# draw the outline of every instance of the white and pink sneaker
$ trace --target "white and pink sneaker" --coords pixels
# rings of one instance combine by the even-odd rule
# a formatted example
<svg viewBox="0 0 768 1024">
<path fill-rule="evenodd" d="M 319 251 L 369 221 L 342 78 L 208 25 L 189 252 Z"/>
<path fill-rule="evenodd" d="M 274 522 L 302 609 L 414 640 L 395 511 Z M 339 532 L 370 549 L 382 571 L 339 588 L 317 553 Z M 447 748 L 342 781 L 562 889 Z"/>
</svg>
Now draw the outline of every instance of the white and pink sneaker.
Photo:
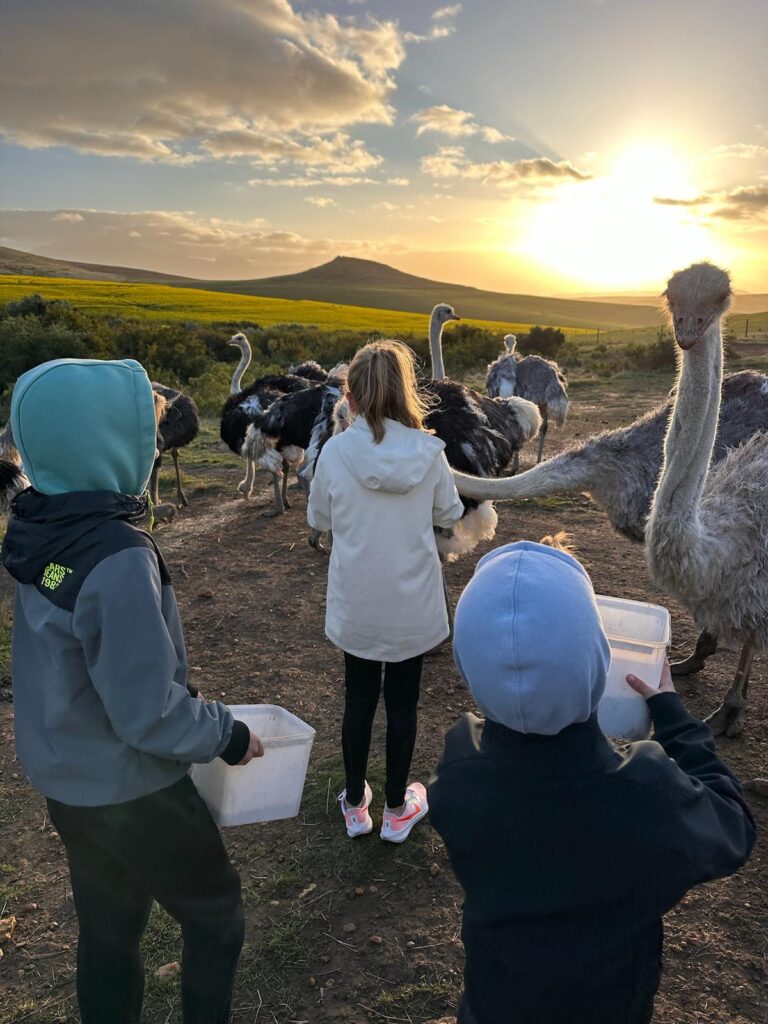
<svg viewBox="0 0 768 1024">
<path fill-rule="evenodd" d="M 369 813 L 369 809 L 372 798 L 372 791 L 366 781 L 364 792 L 364 801 L 362 807 L 348 807 L 346 801 L 346 789 L 340 794 L 339 799 L 347 830 L 347 835 L 351 838 L 369 834 L 373 828 L 373 822 Z"/>
<path fill-rule="evenodd" d="M 401 843 L 405 841 L 415 825 L 428 814 L 428 806 L 426 790 L 422 783 L 415 782 L 410 784 L 406 790 L 404 807 L 401 814 L 397 815 L 392 812 L 385 806 L 381 831 L 381 839 L 395 843 Z"/>
</svg>

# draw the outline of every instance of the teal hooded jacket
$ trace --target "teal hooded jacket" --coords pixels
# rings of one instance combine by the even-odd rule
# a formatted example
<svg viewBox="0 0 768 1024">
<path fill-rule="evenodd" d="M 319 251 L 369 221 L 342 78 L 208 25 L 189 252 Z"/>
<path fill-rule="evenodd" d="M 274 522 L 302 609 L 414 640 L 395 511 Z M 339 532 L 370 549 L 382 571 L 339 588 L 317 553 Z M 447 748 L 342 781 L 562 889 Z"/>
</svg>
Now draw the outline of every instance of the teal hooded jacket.
<svg viewBox="0 0 768 1024">
<path fill-rule="evenodd" d="M 17 581 L 12 647 L 12 669 L 17 754 L 30 781 L 48 797 L 77 807 L 115 804 L 142 797 L 177 782 L 193 762 L 207 762 L 218 756 L 235 765 L 246 753 L 250 731 L 221 703 L 204 704 L 188 684 L 185 644 L 176 600 L 165 565 L 151 537 L 136 526 L 147 509 L 143 497 L 156 453 L 156 426 L 152 388 L 144 370 L 136 361 L 60 360 L 46 363 L 21 376 L 14 391 L 11 414 L 13 433 L 31 488 L 15 498 L 2 553 L 3 564 Z"/>
</svg>

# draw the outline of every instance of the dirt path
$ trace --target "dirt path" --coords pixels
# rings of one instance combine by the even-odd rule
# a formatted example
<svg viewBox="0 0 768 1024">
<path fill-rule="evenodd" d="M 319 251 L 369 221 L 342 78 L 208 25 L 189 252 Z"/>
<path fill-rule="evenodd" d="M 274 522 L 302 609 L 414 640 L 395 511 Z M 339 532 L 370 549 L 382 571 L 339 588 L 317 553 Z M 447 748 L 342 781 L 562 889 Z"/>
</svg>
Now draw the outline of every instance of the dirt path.
<svg viewBox="0 0 768 1024">
<path fill-rule="evenodd" d="M 311 723 L 318 731 L 300 819 L 230 830 L 225 838 L 244 879 L 249 929 L 236 998 L 235 1024 L 350 1021 L 430 1021 L 451 1011 L 460 983 L 462 950 L 459 939 L 461 896 L 436 835 L 426 826 L 403 848 L 386 847 L 375 837 L 352 845 L 342 837 L 334 795 L 342 786 L 338 738 L 342 708 L 341 657 L 322 635 L 326 562 L 306 545 L 303 497 L 281 521 L 259 516 L 269 497 L 265 485 L 250 504 L 232 498 L 239 469 L 233 462 L 226 493 L 199 495 L 177 521 L 157 534 L 175 582 L 185 624 L 193 678 L 206 694 L 233 703 L 278 702 Z M 62 846 L 45 819 L 43 801 L 33 793 L 13 759 L 11 702 L 0 705 L 0 908 L 18 918 L 13 940 L 0 941 L 0 1021 L 76 1021 L 73 998 L 74 919 Z M 768 1020 L 765 974 L 768 928 L 765 910 L 768 879 L 764 838 L 748 866 L 737 877 L 696 890 L 667 920 L 666 974 L 655 1020 L 667 1024 L 756 1024 Z M 697 635 L 688 615 L 650 586 L 640 548 L 615 535 L 604 516 L 585 497 L 499 505 L 498 543 L 539 536 L 563 528 L 572 533 L 599 592 L 669 604 L 673 618 L 673 655 L 686 652 Z M 425 780 L 439 755 L 444 731 L 471 704 L 446 647 L 427 659 L 414 773 Z M 548 452 L 567 441 L 631 419 L 665 393 L 658 384 L 653 391 L 634 396 L 619 386 L 576 389 L 571 419 L 564 434 L 552 433 Z M 178 936 L 163 914 L 154 914 L 146 946 L 149 979 L 146 1018 L 148 1024 L 179 1021 L 176 981 L 155 978 L 155 969 L 179 958 Z M 735 771 L 748 777 L 768 770 L 768 707 L 764 662 L 756 664 L 746 737 L 720 744 Z M 730 681 L 738 652 L 727 649 L 711 661 L 702 675 L 682 688 L 688 704 L 697 715 L 712 711 Z M 448 585 L 454 603 L 472 572 L 476 557 L 448 567 Z M 381 762 L 377 756 L 372 772 L 380 807 Z M 382 720 L 378 717 L 373 751 L 383 751 Z M 765 831 L 768 822 L 767 802 L 755 808 Z"/>
</svg>

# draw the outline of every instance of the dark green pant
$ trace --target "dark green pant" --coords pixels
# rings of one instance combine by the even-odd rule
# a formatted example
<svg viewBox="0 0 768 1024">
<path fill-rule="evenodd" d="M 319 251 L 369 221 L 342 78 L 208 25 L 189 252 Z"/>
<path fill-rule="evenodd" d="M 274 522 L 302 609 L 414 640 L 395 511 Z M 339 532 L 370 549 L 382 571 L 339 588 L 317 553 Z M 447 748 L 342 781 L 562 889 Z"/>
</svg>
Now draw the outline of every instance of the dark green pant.
<svg viewBox="0 0 768 1024">
<path fill-rule="evenodd" d="M 184 1024 L 226 1024 L 229 1018 L 235 971 L 243 941 L 244 925 L 239 876 L 231 864 L 214 821 L 187 775 L 171 787 L 127 803 L 96 807 L 77 807 L 48 800 L 49 814 L 64 843 L 68 856 L 74 901 L 80 927 L 77 962 L 77 988 L 82 1024 L 139 1024 L 144 990 L 144 973 L 139 946 L 154 899 L 181 925 L 184 945 L 181 981 Z"/>
</svg>

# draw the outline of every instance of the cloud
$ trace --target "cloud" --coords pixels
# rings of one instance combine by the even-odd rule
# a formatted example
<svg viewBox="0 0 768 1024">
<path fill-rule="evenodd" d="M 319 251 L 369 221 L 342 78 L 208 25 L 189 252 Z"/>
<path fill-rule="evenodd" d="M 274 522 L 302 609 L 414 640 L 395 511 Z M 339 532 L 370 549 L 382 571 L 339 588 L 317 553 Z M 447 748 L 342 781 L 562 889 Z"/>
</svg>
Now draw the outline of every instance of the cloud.
<svg viewBox="0 0 768 1024">
<path fill-rule="evenodd" d="M 417 137 L 429 132 L 442 134 L 455 138 L 481 135 L 484 140 L 490 143 L 499 143 L 503 141 L 514 141 L 513 137 L 505 135 L 497 129 L 492 127 L 479 125 L 474 119 L 474 115 L 469 112 L 453 108 L 442 103 L 419 111 L 410 117 L 410 121 L 417 125 Z"/>
<path fill-rule="evenodd" d="M 331 197 L 317 196 L 305 196 L 303 201 L 321 208 L 336 206 L 335 202 Z"/>
<path fill-rule="evenodd" d="M 759 144 L 749 143 L 732 143 L 734 144 L 719 145 L 708 152 L 707 157 L 711 159 L 763 159 L 768 158 L 768 147 Z"/>
<path fill-rule="evenodd" d="M 691 198 L 655 197 L 654 202 L 660 205 L 680 207 L 699 208 L 706 216 L 736 221 L 757 220 L 763 222 L 764 215 L 768 214 L 768 184 L 739 186 L 729 190 L 714 191 Z"/>
<path fill-rule="evenodd" d="M 453 35 L 456 30 L 456 20 L 462 9 L 461 3 L 438 8 L 431 16 L 431 27 L 425 35 L 412 32 L 406 32 L 403 38 L 408 42 L 420 43 L 431 40 L 446 38 Z"/>
<path fill-rule="evenodd" d="M 423 173 L 440 180 L 459 178 L 466 180 L 479 180 L 486 184 L 495 184 L 502 188 L 512 187 L 521 182 L 540 183 L 555 180 L 569 180 L 582 181 L 587 180 L 592 176 L 577 169 L 568 161 L 554 161 L 544 157 L 531 158 L 514 161 L 499 160 L 490 162 L 474 162 L 466 156 L 465 150 L 459 146 L 446 146 L 440 148 L 436 153 L 421 160 L 420 166 Z"/>
<path fill-rule="evenodd" d="M 171 273 L 227 279 L 252 276 L 256 268 L 265 274 L 301 269 L 343 253 L 374 258 L 393 251 L 392 245 L 358 239 L 309 238 L 295 232 L 282 230 L 259 219 L 244 221 L 204 217 L 185 211 L 150 211 L 122 212 L 87 210 L 6 210 L 0 210 L 0 244 L 59 258 L 95 263 L 140 267 Z"/>
<path fill-rule="evenodd" d="M 183 165 L 206 159 L 246 156 L 260 163 L 334 164 L 351 157 L 356 168 L 373 166 L 379 161 L 345 133 L 350 126 L 365 123 L 392 124 L 391 98 L 395 88 L 394 75 L 405 55 L 402 31 L 394 21 L 297 11 L 288 0 L 145 0 L 76 0 L 68 5 L 56 0 L 38 0 L 33 4 L 15 4 L 5 19 L 0 44 L 0 133 L 9 141 L 31 148 L 63 146 L 85 153 Z"/>
<path fill-rule="evenodd" d="M 342 187 L 348 187 L 364 185 L 369 186 L 381 186 L 386 185 L 398 187 L 405 187 L 410 183 L 408 178 L 395 178 L 383 179 L 362 175 L 335 174 L 327 175 L 319 175 L 315 174 L 280 177 L 260 177 L 249 179 L 248 184 L 252 187 L 260 187 L 309 188 L 321 186 Z"/>
</svg>

